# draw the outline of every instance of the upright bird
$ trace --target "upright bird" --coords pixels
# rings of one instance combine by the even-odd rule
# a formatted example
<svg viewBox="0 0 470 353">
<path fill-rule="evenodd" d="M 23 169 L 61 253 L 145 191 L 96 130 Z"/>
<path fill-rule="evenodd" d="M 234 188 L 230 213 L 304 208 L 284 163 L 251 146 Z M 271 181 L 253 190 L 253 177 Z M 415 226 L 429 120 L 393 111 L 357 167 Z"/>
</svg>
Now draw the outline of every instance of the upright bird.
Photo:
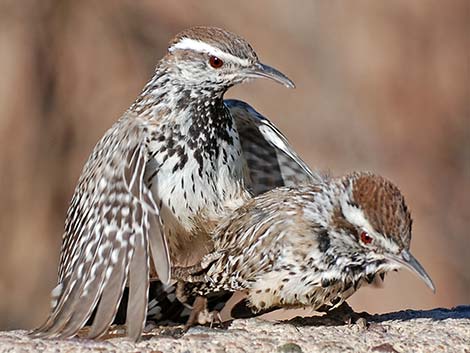
<svg viewBox="0 0 470 353">
<path fill-rule="evenodd" d="M 404 267 L 414 272 L 434 291 L 434 284 L 421 265 L 410 253 L 411 230 L 412 220 L 403 196 L 394 184 L 382 177 L 369 173 L 353 173 L 341 178 L 327 178 L 321 183 L 292 187 L 282 187 L 271 190 L 248 201 L 224 220 L 215 228 L 213 236 L 216 252 L 207 255 L 200 265 L 184 269 L 176 268 L 175 273 L 182 280 L 190 282 L 185 284 L 186 295 L 205 295 L 219 291 L 245 291 L 249 307 L 254 313 L 285 307 L 308 306 L 317 309 L 324 306 L 338 307 L 365 282 L 370 282 L 378 275 L 383 276 L 386 272 Z"/>
<path fill-rule="evenodd" d="M 277 186 L 313 181 L 316 177 L 292 149 L 285 138 L 272 124 L 244 102 L 223 100 L 224 93 L 232 86 L 253 78 L 266 77 L 290 87 L 295 85 L 282 73 L 260 62 L 253 48 L 241 37 L 218 28 L 196 27 L 180 32 L 169 44 L 168 52 L 158 63 L 155 73 L 138 98 L 97 144 L 84 167 L 68 210 L 61 252 L 58 283 L 52 292 L 52 309 L 47 321 L 33 332 L 33 336 L 65 338 L 75 335 L 95 311 L 89 337 L 98 337 L 104 334 L 114 318 L 126 284 L 130 287 L 127 314 L 127 335 L 136 340 L 140 337 L 146 318 L 149 277 L 158 278 L 164 283 L 170 283 L 170 269 L 172 265 L 187 266 L 194 264 L 212 249 L 211 230 L 223 216 L 240 206 L 254 195 Z"/>
</svg>

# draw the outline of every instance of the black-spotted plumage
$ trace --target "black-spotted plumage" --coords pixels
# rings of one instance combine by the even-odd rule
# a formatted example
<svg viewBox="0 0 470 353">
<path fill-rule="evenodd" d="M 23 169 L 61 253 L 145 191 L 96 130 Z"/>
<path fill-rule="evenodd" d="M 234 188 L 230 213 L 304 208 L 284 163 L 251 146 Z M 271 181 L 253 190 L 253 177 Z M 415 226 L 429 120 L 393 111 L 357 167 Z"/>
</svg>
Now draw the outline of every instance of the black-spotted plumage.
<svg viewBox="0 0 470 353">
<path fill-rule="evenodd" d="M 322 182 L 324 177 L 312 171 L 290 146 L 288 142 L 279 130 L 266 118 L 245 102 L 231 99 L 224 102 L 235 122 L 240 137 L 243 154 L 247 162 L 250 177 L 246 181 L 249 189 L 255 195 L 259 195 L 266 191 L 282 186 L 294 186 L 309 183 L 317 183 Z M 174 323 L 186 323 L 191 312 L 177 300 L 175 293 L 176 286 L 165 286 L 157 280 L 151 284 L 149 310 L 149 319 L 159 324 Z M 230 292 L 211 295 L 208 299 L 208 310 L 220 310 L 230 297 Z M 246 317 L 250 315 L 248 311 L 243 309 L 242 313 L 233 313 L 233 317 Z M 121 323 L 125 322 L 125 310 L 121 310 L 122 314 L 117 316 L 116 322 Z"/>
<path fill-rule="evenodd" d="M 283 171 L 289 174 L 302 173 L 301 180 L 314 179 L 314 175 L 291 149 L 284 137 L 268 122 L 247 105 L 234 102 L 224 103 L 223 94 L 232 86 L 257 77 L 269 77 L 291 88 L 294 84 L 279 71 L 260 63 L 256 54 L 248 43 L 237 35 L 217 28 L 195 27 L 182 32 L 171 41 L 167 54 L 158 64 L 154 76 L 131 107 L 96 145 L 81 174 L 67 216 L 60 261 L 58 284 L 52 293 L 52 308 L 48 320 L 32 334 L 39 337 L 70 337 L 76 334 L 94 314 L 89 338 L 103 335 L 115 316 L 126 284 L 129 288 L 127 315 L 127 334 L 136 341 L 140 337 L 147 312 L 149 279 L 159 279 L 164 283 L 170 283 L 171 265 L 185 266 L 196 263 L 213 248 L 210 232 L 222 217 L 241 205 L 259 191 L 284 183 Z M 240 120 L 259 128 L 265 139 L 245 141 L 245 129 L 237 127 Z M 267 145 L 271 151 L 264 157 L 271 162 L 261 165 L 253 161 Z M 264 186 L 267 174 L 271 175 L 282 173 Z"/>
<path fill-rule="evenodd" d="M 317 309 L 321 307 L 339 305 L 359 288 L 363 282 L 370 282 L 378 275 L 403 267 L 413 270 L 433 291 L 434 286 L 430 278 L 409 251 L 411 238 L 411 217 L 399 189 L 391 182 L 379 176 L 368 173 L 354 173 L 341 178 L 328 178 L 315 184 L 276 188 L 249 200 L 225 219 L 214 229 L 213 236 L 215 252 L 210 254 L 194 269 L 175 269 L 175 273 L 186 285 L 186 295 L 204 295 L 220 291 L 243 291 L 248 296 L 246 300 L 253 314 L 283 307 L 307 306 Z"/>
</svg>

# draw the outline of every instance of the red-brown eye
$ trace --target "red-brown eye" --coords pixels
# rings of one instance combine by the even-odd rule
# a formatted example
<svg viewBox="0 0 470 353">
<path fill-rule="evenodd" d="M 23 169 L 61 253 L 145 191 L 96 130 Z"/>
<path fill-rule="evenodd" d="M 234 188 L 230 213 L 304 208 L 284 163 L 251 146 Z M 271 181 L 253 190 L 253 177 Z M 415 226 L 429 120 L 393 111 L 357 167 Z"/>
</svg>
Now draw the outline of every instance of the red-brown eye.
<svg viewBox="0 0 470 353">
<path fill-rule="evenodd" d="M 363 231 L 362 233 L 361 231 L 360 237 L 361 241 L 365 244 L 369 244 L 371 243 L 373 239 L 367 232 Z"/>
<path fill-rule="evenodd" d="M 217 69 L 223 66 L 223 61 L 217 57 L 215 56 L 210 56 L 209 61 L 209 62 L 212 67 Z"/>
</svg>

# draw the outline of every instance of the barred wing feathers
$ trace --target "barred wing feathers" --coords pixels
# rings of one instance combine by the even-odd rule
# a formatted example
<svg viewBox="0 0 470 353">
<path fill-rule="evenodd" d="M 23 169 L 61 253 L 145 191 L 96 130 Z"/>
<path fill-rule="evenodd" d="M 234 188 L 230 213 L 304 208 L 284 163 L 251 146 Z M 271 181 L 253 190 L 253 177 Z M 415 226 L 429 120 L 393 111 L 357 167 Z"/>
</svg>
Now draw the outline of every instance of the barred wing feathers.
<svg viewBox="0 0 470 353">
<path fill-rule="evenodd" d="M 305 183 L 322 181 L 322 177 L 313 172 L 294 150 L 285 137 L 270 121 L 259 113 L 246 103 L 238 100 L 225 100 L 225 104 L 230 111 L 236 123 L 240 138 L 243 151 L 248 167 L 251 181 L 250 186 L 255 196 L 277 187 L 284 186 L 293 186 Z"/>
<path fill-rule="evenodd" d="M 67 216 L 61 254 L 58 285 L 52 292 L 52 308 L 50 316 L 44 324 L 33 332 L 33 336 L 62 338 L 74 336 L 85 324 L 96 307 L 96 311 L 89 337 L 98 337 L 105 333 L 113 320 L 121 300 L 126 283 L 129 283 L 129 303 L 127 311 L 127 322 L 128 336 L 136 340 L 140 338 L 145 322 L 148 301 L 149 261 L 151 252 L 156 270 L 162 281 L 169 281 L 170 266 L 168 248 L 161 227 L 159 212 L 150 191 L 144 183 L 144 175 L 146 164 L 146 149 L 145 144 L 148 132 L 144 121 L 135 116 L 126 115 L 111 128 L 97 145 L 85 166 L 78 183 Z"/>
</svg>

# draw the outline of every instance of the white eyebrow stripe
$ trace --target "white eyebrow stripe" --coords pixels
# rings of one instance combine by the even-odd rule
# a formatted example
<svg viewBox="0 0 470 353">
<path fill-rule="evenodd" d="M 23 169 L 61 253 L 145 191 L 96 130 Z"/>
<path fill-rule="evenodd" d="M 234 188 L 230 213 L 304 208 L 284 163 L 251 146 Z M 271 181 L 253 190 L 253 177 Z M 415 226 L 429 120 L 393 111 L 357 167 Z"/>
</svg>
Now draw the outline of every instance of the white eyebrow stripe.
<svg viewBox="0 0 470 353">
<path fill-rule="evenodd" d="M 342 211 L 344 216 L 348 222 L 363 229 L 372 234 L 376 233 L 375 232 L 372 226 L 366 218 L 362 210 L 356 207 L 351 205 L 343 197 L 340 201 Z"/>
<path fill-rule="evenodd" d="M 377 241 L 381 242 L 384 247 L 395 253 L 399 251 L 398 245 L 391 240 L 380 234 L 376 232 L 370 223 L 366 218 L 363 211 L 356 207 L 351 205 L 343 198 L 340 202 L 341 202 L 341 207 L 346 220 L 352 224 L 361 228 L 368 232 L 371 235 L 375 236 Z"/>
<path fill-rule="evenodd" d="M 197 52 L 206 53 L 211 55 L 216 56 L 221 59 L 226 59 L 233 62 L 237 62 L 242 65 L 249 65 L 250 63 L 248 59 L 241 59 L 229 53 L 223 51 L 205 42 L 189 38 L 184 38 L 167 49 L 170 53 L 176 50 L 192 50 Z"/>
</svg>

